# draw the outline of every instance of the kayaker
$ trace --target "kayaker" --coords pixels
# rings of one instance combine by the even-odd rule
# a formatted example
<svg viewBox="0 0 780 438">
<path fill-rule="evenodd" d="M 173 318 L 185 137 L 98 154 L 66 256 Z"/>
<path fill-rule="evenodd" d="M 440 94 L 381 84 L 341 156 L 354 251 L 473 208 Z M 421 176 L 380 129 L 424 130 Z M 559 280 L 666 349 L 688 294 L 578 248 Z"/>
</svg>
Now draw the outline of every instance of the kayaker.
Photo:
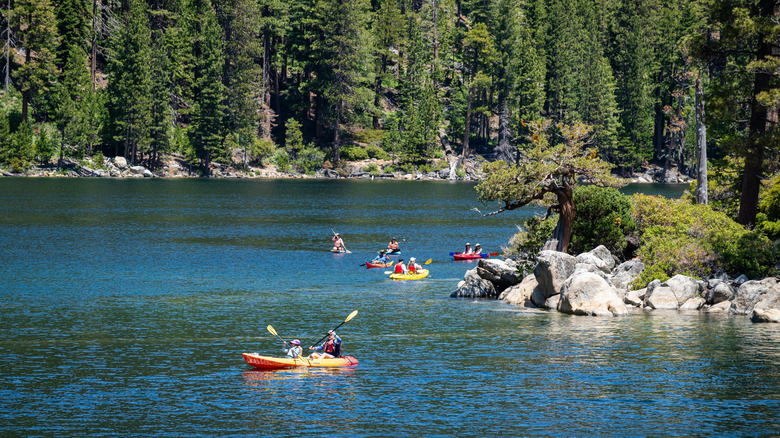
<svg viewBox="0 0 780 438">
<path fill-rule="evenodd" d="M 416 258 L 412 257 L 409 259 L 409 263 L 407 269 L 409 273 L 417 273 L 422 267 L 418 264 L 416 262 Z"/>
<path fill-rule="evenodd" d="M 379 263 L 387 263 L 388 259 L 386 255 L 384 250 L 380 250 L 379 253 L 373 260 Z"/>
<path fill-rule="evenodd" d="M 473 253 L 473 254 L 478 255 L 482 253 L 482 249 L 480 244 L 478 242 L 475 246 Z"/>
<path fill-rule="evenodd" d="M 470 244 L 470 243 L 467 242 L 465 245 L 465 250 L 464 248 L 463 254 L 468 255 L 473 254 L 474 251 L 473 250 Z"/>
<path fill-rule="evenodd" d="M 333 238 L 334 245 L 331 251 L 334 252 L 345 252 L 344 244 L 340 234 L 336 233 Z"/>
<path fill-rule="evenodd" d="M 339 357 L 340 355 L 340 350 L 342 342 L 341 338 L 332 329 L 328 333 L 328 338 L 322 345 L 314 347 L 310 345 L 309 350 L 323 350 L 323 353 L 313 353 L 309 356 L 316 359 L 321 359 Z"/>
<path fill-rule="evenodd" d="M 283 347 L 283 352 L 287 353 L 287 357 L 295 358 L 302 355 L 302 348 L 298 339 L 294 339 L 289 343 L 293 346 L 290 349 L 286 348 L 288 342 L 284 342 L 285 347 Z"/>
<path fill-rule="evenodd" d="M 400 258 L 395 266 L 394 271 L 395 274 L 406 274 L 408 271 L 403 259 L 401 258 Z"/>
<path fill-rule="evenodd" d="M 387 251 L 390 253 L 398 252 L 399 248 L 399 246 L 395 238 L 393 237 L 387 247 Z"/>
</svg>

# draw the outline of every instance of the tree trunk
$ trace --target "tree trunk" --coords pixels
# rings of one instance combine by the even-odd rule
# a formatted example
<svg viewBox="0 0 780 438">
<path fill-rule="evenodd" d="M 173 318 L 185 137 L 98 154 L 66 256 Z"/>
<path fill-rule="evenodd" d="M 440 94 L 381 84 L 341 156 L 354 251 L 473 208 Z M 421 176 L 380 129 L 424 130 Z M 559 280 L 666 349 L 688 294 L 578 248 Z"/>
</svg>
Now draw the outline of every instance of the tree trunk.
<svg viewBox="0 0 780 438">
<path fill-rule="evenodd" d="M 763 69 L 758 69 L 755 74 L 751 108 L 751 114 L 741 193 L 738 221 L 741 225 L 749 226 L 754 224 L 756 218 L 762 174 L 764 170 L 764 157 L 767 149 L 771 147 L 771 136 L 767 135 L 771 124 L 778 123 L 777 107 L 770 108 L 760 103 L 755 97 L 761 93 L 770 92 L 772 87 L 773 72 Z M 780 55 L 780 48 L 774 43 L 771 35 L 765 31 L 759 35 L 756 60 L 763 61 L 770 57 Z M 779 14 L 780 7 L 775 0 L 761 0 L 759 6 L 761 18 Z"/>
<path fill-rule="evenodd" d="M 340 121 L 342 109 L 343 102 L 339 101 L 337 105 L 336 114 L 336 118 L 334 127 L 334 131 L 333 150 L 334 163 L 338 162 L 340 158 L 339 156 L 340 148 Z"/>
<path fill-rule="evenodd" d="M 701 72 L 696 80 L 695 87 L 695 106 L 697 157 L 697 183 L 695 195 L 696 199 L 696 203 L 706 205 L 708 204 L 707 157 L 706 140 L 706 126 L 704 122 L 705 111 L 704 106 L 703 89 L 701 81 Z"/>
<path fill-rule="evenodd" d="M 462 155 L 463 159 L 468 158 L 469 154 L 470 125 L 471 121 L 472 100 L 473 94 L 472 88 L 469 86 L 468 100 L 467 107 L 467 111 L 465 121 L 465 128 L 463 144 L 463 150 Z"/>
<path fill-rule="evenodd" d="M 567 252 L 570 242 L 575 215 L 575 211 L 573 201 L 573 191 L 571 186 L 566 182 L 562 188 L 557 188 L 554 192 L 557 197 L 560 210 L 559 219 L 551 237 L 545 244 L 543 250 L 553 250 L 561 252 Z"/>
<path fill-rule="evenodd" d="M 498 143 L 496 149 L 496 157 L 498 160 L 502 160 L 508 163 L 514 162 L 514 147 L 510 144 L 509 119 L 509 112 L 505 94 L 504 92 L 499 92 L 498 97 L 499 118 L 498 135 Z"/>
</svg>

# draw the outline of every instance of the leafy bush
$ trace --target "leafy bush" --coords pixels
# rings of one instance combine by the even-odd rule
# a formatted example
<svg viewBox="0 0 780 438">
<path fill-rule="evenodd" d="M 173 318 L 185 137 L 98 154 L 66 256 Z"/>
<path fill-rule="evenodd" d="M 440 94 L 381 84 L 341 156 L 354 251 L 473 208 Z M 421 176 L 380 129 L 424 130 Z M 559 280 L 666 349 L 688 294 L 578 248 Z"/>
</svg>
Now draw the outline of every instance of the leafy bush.
<svg viewBox="0 0 780 438">
<path fill-rule="evenodd" d="M 620 193 L 617 189 L 609 187 L 605 188 L 589 185 L 576 187 L 573 192 L 574 204 L 576 211 L 570 246 L 570 253 L 577 254 L 588 251 L 599 245 L 604 245 L 619 259 L 623 259 L 623 251 L 627 245 L 626 236 L 636 232 L 637 226 L 635 221 L 631 214 L 631 201 L 629 197 Z"/>
<path fill-rule="evenodd" d="M 275 145 L 273 141 L 265 139 L 254 139 L 252 146 L 252 150 L 251 152 L 255 160 L 262 163 L 268 158 L 273 156 L 276 151 Z"/>
<path fill-rule="evenodd" d="M 278 149 L 271 159 L 271 160 L 276 166 L 279 171 L 283 172 L 287 172 L 291 171 L 290 159 L 287 151 L 283 149 Z"/>
<path fill-rule="evenodd" d="M 395 167 L 391 165 L 388 165 L 384 167 L 383 170 L 385 173 L 394 173 L 395 171 Z"/>
<path fill-rule="evenodd" d="M 105 158 L 102 152 L 102 151 L 97 150 L 99 151 L 94 152 L 92 156 L 92 160 L 93 164 L 96 168 L 103 169 L 105 168 Z"/>
<path fill-rule="evenodd" d="M 365 149 L 359 146 L 348 146 L 340 149 L 340 158 L 350 161 L 358 161 L 365 160 L 369 158 L 368 153 Z"/>
<path fill-rule="evenodd" d="M 421 164 L 418 168 L 418 172 L 422 174 L 427 174 L 431 172 L 432 172 L 432 168 L 430 164 L 424 163 L 426 164 Z"/>
<path fill-rule="evenodd" d="M 368 172 L 372 175 L 374 176 L 378 176 L 380 172 L 376 163 L 369 163 L 364 169 L 364 171 Z"/>
<path fill-rule="evenodd" d="M 377 146 L 373 146 L 366 147 L 367 157 L 382 160 L 389 160 L 390 156 L 384 150 Z"/>
<path fill-rule="evenodd" d="M 550 237 L 557 223 L 558 217 L 556 214 L 546 219 L 540 216 L 535 216 L 525 219 L 523 223 L 523 227 L 518 227 L 519 231 L 510 240 L 507 247 L 504 250 L 504 256 L 513 258 L 518 261 L 518 271 L 522 277 L 531 272 L 536 263 L 538 253 L 546 242 Z"/>
<path fill-rule="evenodd" d="M 293 163 L 296 169 L 302 173 L 311 174 L 317 169 L 321 168 L 323 166 L 325 159 L 325 153 L 314 146 L 310 145 L 299 151 L 297 157 Z"/>
<path fill-rule="evenodd" d="M 415 174 L 416 172 L 415 166 L 411 163 L 407 162 L 405 163 L 400 164 L 399 169 L 402 173 L 407 174 Z"/>
<path fill-rule="evenodd" d="M 754 278 L 775 272 L 774 266 L 777 262 L 778 253 L 775 246 L 760 232 L 746 230 L 722 212 L 715 211 L 707 205 L 694 205 L 683 199 L 675 200 L 638 194 L 633 196 L 633 214 L 636 220 L 641 239 L 638 255 L 644 260 L 646 268 L 635 286 L 641 286 L 656 278 L 663 280 L 675 274 L 683 274 L 695 277 L 704 277 L 714 271 L 722 270 L 730 274 L 741 273 Z"/>
<path fill-rule="evenodd" d="M 384 135 L 384 131 L 380 129 L 366 129 L 354 133 L 353 138 L 356 142 L 372 145 L 378 145 L 382 140 Z"/>
</svg>

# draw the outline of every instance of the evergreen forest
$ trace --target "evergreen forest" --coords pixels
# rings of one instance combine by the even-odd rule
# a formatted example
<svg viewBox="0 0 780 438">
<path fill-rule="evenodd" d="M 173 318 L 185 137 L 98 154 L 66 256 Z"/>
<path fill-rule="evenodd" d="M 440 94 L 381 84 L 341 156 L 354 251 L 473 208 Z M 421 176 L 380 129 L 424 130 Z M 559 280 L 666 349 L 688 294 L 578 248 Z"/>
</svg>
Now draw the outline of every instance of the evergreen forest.
<svg viewBox="0 0 780 438">
<path fill-rule="evenodd" d="M 761 192 L 778 169 L 780 85 L 780 2 L 776 0 L 4 0 L 1 10 L 0 164 L 13 169 L 57 163 L 67 156 L 76 159 L 118 157 L 154 168 L 164 156 L 176 154 L 206 175 L 211 163 L 268 165 L 304 173 L 341 165 L 343 161 L 390 157 L 397 166 L 429 166 L 448 155 L 514 163 L 528 149 L 532 121 L 547 120 L 554 126 L 586 124 L 592 134 L 584 145 L 620 175 L 628 175 L 651 163 L 695 177 L 698 171 L 710 172 L 710 194 L 745 225 L 755 222 Z"/>
</svg>

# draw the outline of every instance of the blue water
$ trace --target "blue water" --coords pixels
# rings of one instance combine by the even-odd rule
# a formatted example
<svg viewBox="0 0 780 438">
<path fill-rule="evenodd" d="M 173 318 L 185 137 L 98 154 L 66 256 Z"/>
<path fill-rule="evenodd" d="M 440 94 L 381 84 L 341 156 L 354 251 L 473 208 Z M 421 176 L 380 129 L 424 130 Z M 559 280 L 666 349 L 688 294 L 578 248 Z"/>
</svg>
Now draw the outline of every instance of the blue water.
<svg viewBox="0 0 780 438">
<path fill-rule="evenodd" d="M 780 434 L 780 326 L 752 324 L 746 317 L 673 313 L 637 313 L 625 318 L 592 318 L 525 310 L 499 302 L 448 298 L 472 262 L 452 262 L 447 254 L 479 241 L 489 252 L 500 251 L 529 209 L 485 218 L 470 209 L 491 210 L 477 202 L 472 184 L 437 182 L 282 180 L 117 180 L 0 178 L 0 329 L 0 436 L 245 436 L 288 436 L 317 433 L 344 436 L 615 436 L 768 436 Z M 339 329 L 345 352 L 361 360 L 354 369 L 255 371 L 241 359 L 242 351 L 280 355 L 280 342 L 265 329 L 270 323 L 285 339 L 298 338 L 308 347 L 355 309 L 359 315 Z M 359 267 L 394 236 L 400 240 L 404 258 L 431 259 L 429 279 L 414 282 L 392 282 L 381 270 Z M 352 254 L 329 254 L 331 229 L 341 232 Z M 639 189 L 679 196 L 679 186 L 646 186 Z"/>
</svg>

